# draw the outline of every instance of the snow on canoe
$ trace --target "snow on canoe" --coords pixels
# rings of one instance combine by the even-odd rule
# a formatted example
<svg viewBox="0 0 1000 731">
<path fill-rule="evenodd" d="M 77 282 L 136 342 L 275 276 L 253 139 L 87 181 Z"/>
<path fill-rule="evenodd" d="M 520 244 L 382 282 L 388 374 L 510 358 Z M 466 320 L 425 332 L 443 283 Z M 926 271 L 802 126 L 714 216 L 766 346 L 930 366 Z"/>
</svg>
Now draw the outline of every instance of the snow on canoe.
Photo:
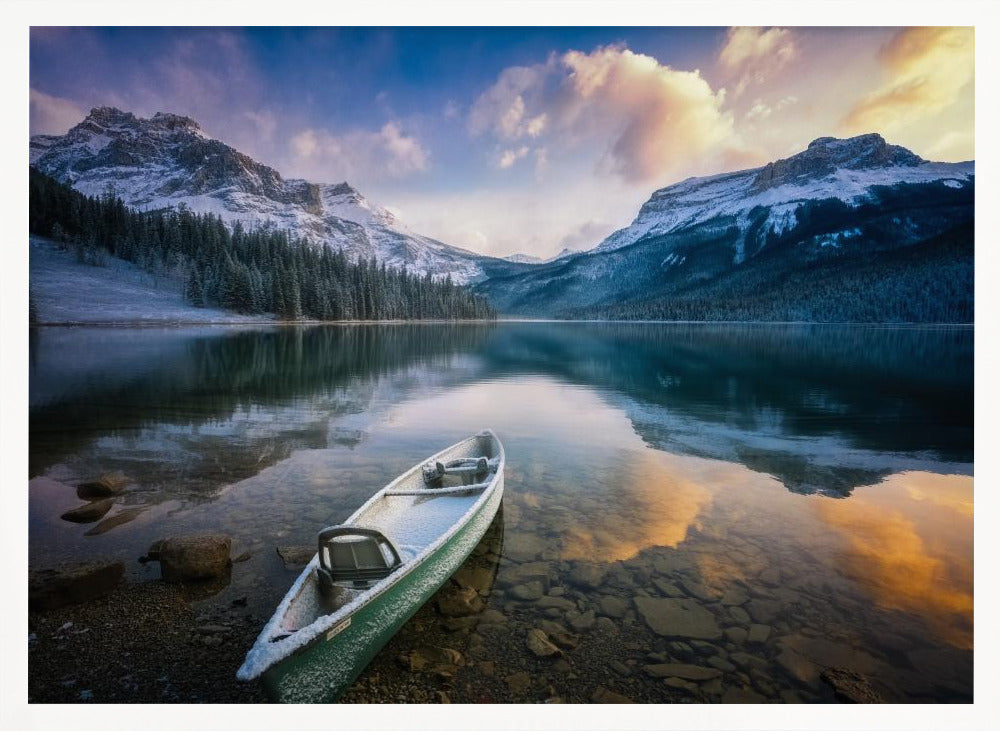
<svg viewBox="0 0 1000 731">
<path fill-rule="evenodd" d="M 482 538 L 498 510 L 504 493 L 504 448 L 492 430 L 485 430 L 419 463 L 378 492 L 341 525 L 319 531 L 318 552 L 296 580 L 250 650 L 236 677 L 242 681 L 260 677 L 272 699 L 284 702 L 329 702 L 335 700 L 354 680 L 379 650 L 461 565 Z"/>
</svg>

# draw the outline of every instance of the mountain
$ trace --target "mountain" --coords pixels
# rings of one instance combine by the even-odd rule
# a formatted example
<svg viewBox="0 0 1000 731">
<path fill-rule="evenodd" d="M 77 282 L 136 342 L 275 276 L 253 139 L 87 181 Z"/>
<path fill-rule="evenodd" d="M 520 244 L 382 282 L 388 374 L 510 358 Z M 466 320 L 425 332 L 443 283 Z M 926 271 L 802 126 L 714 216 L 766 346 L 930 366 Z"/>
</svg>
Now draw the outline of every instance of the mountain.
<svg viewBox="0 0 1000 731">
<path fill-rule="evenodd" d="M 485 277 L 483 267 L 491 259 L 414 233 L 387 210 L 371 202 L 346 182 L 331 185 L 284 178 L 275 170 L 207 135 L 192 118 L 160 112 L 147 120 L 111 107 L 98 107 L 63 136 L 41 135 L 30 138 L 30 161 L 36 168 L 90 196 L 99 196 L 111 190 L 127 204 L 143 210 L 184 206 L 195 212 L 216 214 L 229 223 L 271 226 L 291 231 L 312 242 L 345 249 L 352 258 L 373 256 L 389 265 L 438 276 L 450 274 L 456 282 L 465 283 Z"/>
<path fill-rule="evenodd" d="M 932 163 L 874 133 L 846 139 L 820 137 L 796 155 L 753 169 L 686 180 L 654 192 L 630 226 L 615 232 L 590 251 L 504 276 L 498 274 L 477 286 L 505 313 L 573 317 L 637 319 L 935 321 L 971 321 L 975 163 Z"/>
<path fill-rule="evenodd" d="M 503 258 L 505 261 L 522 264 L 543 264 L 548 263 L 570 256 L 580 253 L 579 250 L 565 248 L 556 255 L 548 258 L 543 258 L 526 254 L 516 253 Z"/>
<path fill-rule="evenodd" d="M 540 264 L 545 262 L 546 260 L 536 256 L 520 253 L 516 253 L 502 258 L 505 260 L 513 263 L 526 264 Z"/>
</svg>

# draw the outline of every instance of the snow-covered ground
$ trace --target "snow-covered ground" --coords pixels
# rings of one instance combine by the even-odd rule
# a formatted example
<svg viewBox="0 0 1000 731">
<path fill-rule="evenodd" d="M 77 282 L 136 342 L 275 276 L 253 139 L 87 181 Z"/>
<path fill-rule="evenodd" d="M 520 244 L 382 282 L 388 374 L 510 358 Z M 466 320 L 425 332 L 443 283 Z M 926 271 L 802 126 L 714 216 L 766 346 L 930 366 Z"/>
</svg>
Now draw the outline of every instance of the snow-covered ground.
<svg viewBox="0 0 1000 731">
<path fill-rule="evenodd" d="M 218 309 L 194 307 L 184 300 L 177 282 L 155 277 L 123 260 L 107 257 L 105 267 L 78 263 L 75 252 L 71 248 L 64 250 L 48 239 L 32 236 L 29 240 L 29 280 L 31 295 L 37 309 L 40 322 L 44 324 L 125 324 L 246 323 L 272 321 L 269 316 L 245 316 Z"/>
</svg>

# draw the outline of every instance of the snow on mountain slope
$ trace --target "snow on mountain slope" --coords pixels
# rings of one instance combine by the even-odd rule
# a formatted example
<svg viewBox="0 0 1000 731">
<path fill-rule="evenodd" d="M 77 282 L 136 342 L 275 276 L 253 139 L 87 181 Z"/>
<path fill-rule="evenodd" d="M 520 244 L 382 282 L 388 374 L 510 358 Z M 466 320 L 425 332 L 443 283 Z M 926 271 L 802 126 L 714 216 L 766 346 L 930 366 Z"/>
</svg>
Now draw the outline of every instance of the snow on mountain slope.
<svg viewBox="0 0 1000 731">
<path fill-rule="evenodd" d="M 767 209 L 766 228 L 779 233 L 795 226 L 797 209 L 809 200 L 838 199 L 852 206 L 871 199 L 874 187 L 940 181 L 953 187 L 960 186 L 974 176 L 974 162 L 950 163 L 929 162 L 900 146 L 890 145 L 877 133 L 846 139 L 824 137 L 813 141 L 805 151 L 758 168 L 700 178 L 692 178 L 656 191 L 642 207 L 632 224 L 610 235 L 592 251 L 610 251 L 633 243 L 643 238 L 676 232 L 718 219 L 722 225 L 735 225 L 744 233 L 752 223 L 750 213 L 756 209 Z M 741 251 L 736 250 L 736 261 L 741 260 Z"/>
<path fill-rule="evenodd" d="M 568 248 L 565 248 L 556 255 L 548 258 L 543 258 L 531 255 L 516 253 L 503 258 L 504 260 L 515 263 L 528 264 L 546 264 L 570 256 L 580 253 L 580 251 Z"/>
<path fill-rule="evenodd" d="M 450 274 L 457 283 L 473 282 L 484 277 L 480 264 L 486 257 L 413 233 L 384 208 L 373 203 L 346 182 L 334 185 L 318 184 L 299 179 L 284 179 L 277 171 L 206 135 L 194 119 L 160 112 L 147 120 L 111 107 L 94 108 L 84 120 L 62 136 L 40 135 L 32 138 L 29 147 L 31 165 L 88 195 L 98 196 L 110 191 L 140 210 L 187 207 L 191 212 L 216 214 L 228 223 L 283 228 L 312 242 L 344 249 L 353 257 L 375 257 L 386 264 L 436 276 Z"/>
</svg>

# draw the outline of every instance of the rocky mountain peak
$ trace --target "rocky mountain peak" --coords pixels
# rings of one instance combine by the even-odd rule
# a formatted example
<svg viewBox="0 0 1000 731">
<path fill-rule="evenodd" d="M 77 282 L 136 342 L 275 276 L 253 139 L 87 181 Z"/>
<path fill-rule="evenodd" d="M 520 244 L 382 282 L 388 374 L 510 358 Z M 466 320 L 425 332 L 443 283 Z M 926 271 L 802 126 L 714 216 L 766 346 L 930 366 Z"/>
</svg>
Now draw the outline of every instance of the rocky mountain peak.
<svg viewBox="0 0 1000 731">
<path fill-rule="evenodd" d="M 134 114 L 109 106 L 94 107 L 80 124 L 85 126 L 89 123 L 103 128 L 122 126 L 133 126 L 138 124 L 138 120 Z"/>
<path fill-rule="evenodd" d="M 170 113 L 158 112 L 149 121 L 168 130 L 173 131 L 179 129 L 201 132 L 200 126 L 196 121 L 189 117 Z"/>
<path fill-rule="evenodd" d="M 759 191 L 789 183 L 796 183 L 809 179 L 817 179 L 830 175 L 839 169 L 860 170 L 905 166 L 916 166 L 926 161 L 902 146 L 888 144 L 880 134 L 870 133 L 850 138 L 821 137 L 812 141 L 805 150 L 792 156 L 769 163 L 759 170 L 753 182 L 752 190 Z"/>
<path fill-rule="evenodd" d="M 40 170 L 88 195 L 102 195 L 110 188 L 129 205 L 143 209 L 185 206 L 192 211 L 217 214 L 226 222 L 254 226 L 265 225 L 285 229 L 315 244 L 345 249 L 353 256 L 375 257 L 386 264 L 441 276 L 451 274 L 456 281 L 469 281 L 483 276 L 480 256 L 413 233 L 386 209 L 370 201 L 346 181 L 332 186 L 299 179 L 284 179 L 278 171 L 204 133 L 196 121 L 184 115 L 160 112 L 147 119 L 107 106 L 94 108 L 83 121 L 61 136 L 36 136 L 30 139 L 30 161 Z"/>
</svg>

